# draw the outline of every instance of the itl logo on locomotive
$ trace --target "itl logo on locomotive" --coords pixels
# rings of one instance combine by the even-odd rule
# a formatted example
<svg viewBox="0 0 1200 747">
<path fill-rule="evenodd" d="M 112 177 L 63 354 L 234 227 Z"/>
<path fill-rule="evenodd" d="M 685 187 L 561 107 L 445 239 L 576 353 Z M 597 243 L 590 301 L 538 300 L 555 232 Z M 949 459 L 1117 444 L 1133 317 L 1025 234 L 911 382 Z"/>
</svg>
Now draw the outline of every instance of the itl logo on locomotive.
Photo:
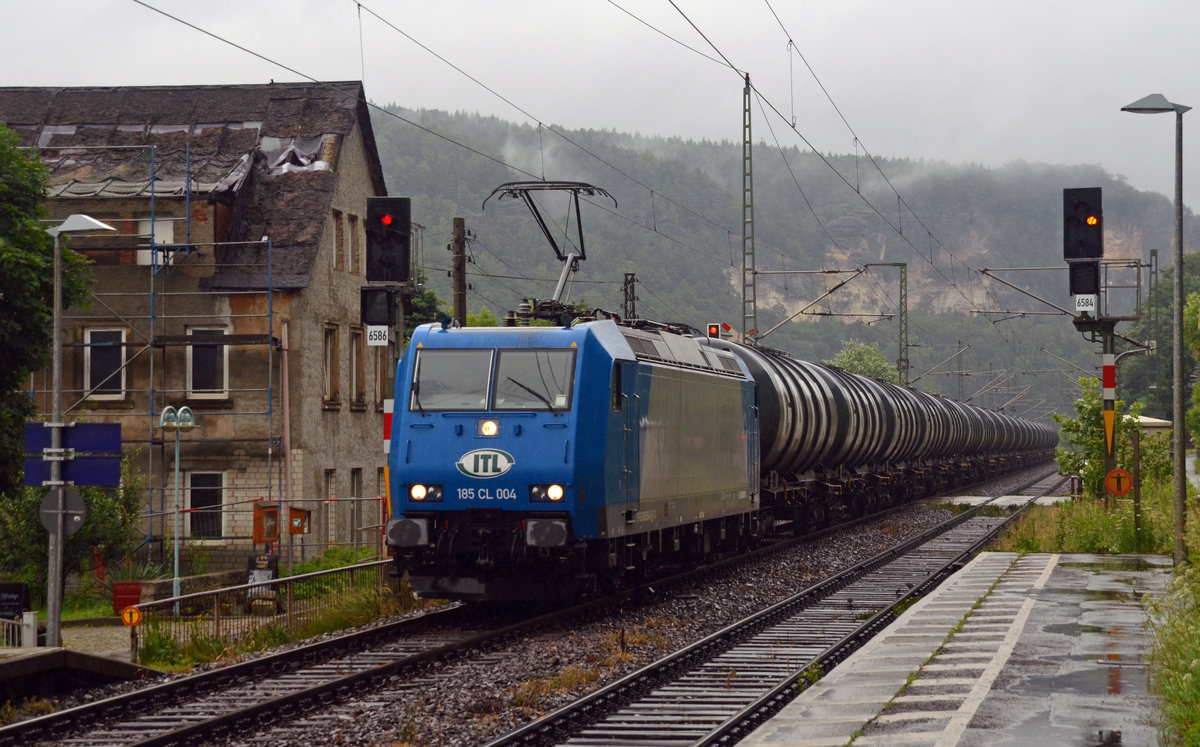
<svg viewBox="0 0 1200 747">
<path fill-rule="evenodd" d="M 464 453 L 456 463 L 457 469 L 465 475 L 477 478 L 491 478 L 505 474 L 513 466 L 514 462 L 513 456 L 504 451 L 496 449 L 480 449 Z"/>
</svg>

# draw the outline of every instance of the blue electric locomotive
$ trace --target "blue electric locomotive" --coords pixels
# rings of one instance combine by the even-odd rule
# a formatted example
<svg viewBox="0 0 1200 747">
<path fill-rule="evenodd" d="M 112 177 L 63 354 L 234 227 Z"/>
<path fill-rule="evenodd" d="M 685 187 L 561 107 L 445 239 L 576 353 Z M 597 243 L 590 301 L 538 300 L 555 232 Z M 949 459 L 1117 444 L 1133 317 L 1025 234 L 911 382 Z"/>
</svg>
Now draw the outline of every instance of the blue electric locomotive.
<svg viewBox="0 0 1200 747">
<path fill-rule="evenodd" d="M 776 351 L 706 338 L 662 325 L 633 326 L 602 319 L 561 327 L 448 328 L 429 324 L 418 329 L 398 367 L 389 465 L 390 513 L 386 533 L 399 571 L 406 571 L 415 590 L 423 596 L 472 600 L 565 598 L 617 586 L 646 571 L 698 562 L 741 549 L 780 526 L 806 527 L 941 490 L 1051 456 L 1058 437 L 1054 428 L 792 358 Z"/>
<path fill-rule="evenodd" d="M 398 563 L 420 595 L 457 599 L 541 599 L 585 593 L 602 584 L 612 585 L 651 562 L 715 552 L 757 533 L 758 453 L 754 382 L 733 354 L 698 344 L 697 339 L 620 327 L 611 321 L 592 321 L 564 327 L 454 328 L 426 324 L 415 332 L 398 368 L 389 462 L 391 513 L 386 535 Z M 721 532 L 697 533 L 694 527 L 715 522 Z"/>
</svg>

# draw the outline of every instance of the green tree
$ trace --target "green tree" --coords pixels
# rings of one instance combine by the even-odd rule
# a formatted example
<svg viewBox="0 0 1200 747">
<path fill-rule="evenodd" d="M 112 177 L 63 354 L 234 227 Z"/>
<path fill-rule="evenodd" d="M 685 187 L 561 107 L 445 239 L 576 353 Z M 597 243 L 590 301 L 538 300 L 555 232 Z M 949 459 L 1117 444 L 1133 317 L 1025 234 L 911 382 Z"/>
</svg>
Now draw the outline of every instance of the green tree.
<svg viewBox="0 0 1200 747">
<path fill-rule="evenodd" d="M 78 488 L 85 505 L 86 517 L 82 527 L 64 543 L 63 575 L 93 567 L 96 558 L 109 565 L 126 558 L 131 554 L 140 535 L 138 521 L 145 493 L 144 481 L 134 471 L 132 457 L 127 455 L 121 463 L 121 486 L 117 488 L 82 487 Z M 0 579 L 28 583 L 34 600 L 44 602 L 46 589 L 48 556 L 48 535 L 40 521 L 38 510 L 46 489 L 27 487 L 18 490 L 6 500 L 0 501 Z"/>
<path fill-rule="evenodd" d="M 404 345 L 415 330 L 420 325 L 436 321 L 441 301 L 433 290 L 425 282 L 425 278 L 420 277 L 417 284 L 418 289 L 414 292 L 410 299 L 409 312 L 405 314 Z"/>
<path fill-rule="evenodd" d="M 1185 306 L 1183 327 L 1185 344 L 1193 359 L 1200 360 L 1200 312 L 1200 294 L 1194 293 L 1188 295 Z M 1200 433 L 1200 387 L 1193 386 L 1190 397 L 1191 405 L 1185 415 L 1185 424 L 1189 434 L 1195 434 Z"/>
<path fill-rule="evenodd" d="M 472 327 L 492 327 L 499 326 L 499 321 L 493 312 L 487 306 L 483 306 L 478 312 L 469 312 L 467 315 L 467 326 Z"/>
<path fill-rule="evenodd" d="M 868 344 L 856 339 L 850 339 L 845 341 L 841 350 L 833 359 L 824 361 L 826 364 L 838 367 L 849 372 L 882 380 L 899 385 L 899 373 L 879 348 L 877 343 Z"/>
<path fill-rule="evenodd" d="M 1060 427 L 1063 443 L 1055 452 L 1062 474 L 1081 476 L 1085 491 L 1094 496 L 1103 496 L 1105 442 L 1103 404 L 1099 380 L 1094 378 L 1080 378 L 1081 392 L 1075 403 L 1076 417 L 1054 414 L 1054 420 Z M 1115 405 L 1114 434 L 1115 461 L 1119 466 L 1132 464 L 1132 449 L 1128 433 L 1135 427 L 1142 408 L 1139 403 L 1127 408 L 1124 401 L 1116 400 Z M 1141 445 L 1142 471 L 1154 479 L 1163 480 L 1172 474 L 1169 440 L 1165 435 L 1143 437 Z"/>
<path fill-rule="evenodd" d="M 14 495 L 20 488 L 23 472 L 23 427 L 35 412 L 33 401 L 23 389 L 28 386 L 30 372 L 43 368 L 50 361 L 53 311 L 53 240 L 39 221 L 43 216 L 48 173 L 34 151 L 20 149 L 18 136 L 0 123 L 0 350 L 4 353 L 0 358 L 0 497 Z M 85 296 L 87 285 L 86 259 L 76 253 L 64 250 L 63 297 L 65 307 L 76 304 Z"/>
</svg>

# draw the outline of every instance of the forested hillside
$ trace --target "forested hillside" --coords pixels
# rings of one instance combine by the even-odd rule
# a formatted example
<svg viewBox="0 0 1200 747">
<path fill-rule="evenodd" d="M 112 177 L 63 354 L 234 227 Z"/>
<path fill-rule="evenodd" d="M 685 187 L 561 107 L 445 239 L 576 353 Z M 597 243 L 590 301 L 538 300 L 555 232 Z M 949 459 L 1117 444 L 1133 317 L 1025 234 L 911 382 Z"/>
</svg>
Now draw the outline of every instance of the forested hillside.
<svg viewBox="0 0 1200 747">
<path fill-rule="evenodd" d="M 832 358 L 850 337 L 877 344 L 893 360 L 898 354 L 899 273 L 895 267 L 875 267 L 824 296 L 851 275 L 837 272 L 880 263 L 907 263 L 910 376 L 919 387 L 1028 415 L 1067 410 L 1077 391 L 1074 379 L 1098 365 L 1099 345 L 1084 342 L 1065 315 L 1044 315 L 1071 304 L 1061 246 L 1062 188 L 1099 185 L 1104 191 L 1106 256 L 1146 259 L 1153 248 L 1169 263 L 1174 211 L 1166 196 L 1138 191 L 1098 167 L 1013 163 L 1001 168 L 849 155 L 821 155 L 791 147 L 778 148 L 766 125 L 757 130 L 754 148 L 754 217 L 758 270 L 807 273 L 758 276 L 758 329 L 766 331 L 804 310 L 761 341 L 814 361 Z M 741 328 L 742 144 L 653 138 L 601 130 L 572 131 L 523 125 L 471 114 L 392 108 L 372 118 L 390 194 L 412 196 L 414 221 L 424 226 L 421 265 L 428 284 L 449 307 L 449 241 L 452 218 L 463 217 L 471 234 L 468 311 L 487 307 L 499 316 L 526 297 L 549 298 L 562 268 L 527 209 L 515 199 L 484 199 L 504 182 L 540 179 L 589 182 L 610 192 L 617 204 L 594 197 L 582 207 L 586 254 L 569 299 L 620 313 L 624 273 L 636 273 L 639 316 L 700 326 L 715 320 Z M 538 199 L 561 247 L 575 244 L 575 218 L 564 198 Z M 978 269 L 1058 267 L 1053 271 L 1004 271 L 996 273 L 1031 296 L 980 275 Z M 1189 214 L 1184 244 L 1196 245 L 1198 227 Z"/>
</svg>

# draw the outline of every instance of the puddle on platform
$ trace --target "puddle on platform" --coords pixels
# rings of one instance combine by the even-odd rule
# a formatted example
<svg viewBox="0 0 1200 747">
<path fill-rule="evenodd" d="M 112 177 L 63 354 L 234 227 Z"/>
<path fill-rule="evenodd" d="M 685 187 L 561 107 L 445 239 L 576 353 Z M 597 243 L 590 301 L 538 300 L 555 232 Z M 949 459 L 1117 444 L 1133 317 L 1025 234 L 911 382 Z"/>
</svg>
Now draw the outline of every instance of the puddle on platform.
<svg viewBox="0 0 1200 747">
<path fill-rule="evenodd" d="M 1119 555 L 1117 556 L 1093 556 L 1083 561 L 1062 561 L 1058 564 L 1064 567 L 1087 569 L 1094 572 L 1098 570 L 1122 572 L 1149 572 L 1171 568 L 1169 562 L 1165 565 L 1162 559 L 1131 555 Z"/>
<path fill-rule="evenodd" d="M 1048 633 L 1065 635 L 1073 637 L 1079 637 L 1085 633 L 1103 634 L 1107 632 L 1106 629 L 1097 626 L 1089 625 L 1083 625 L 1073 622 L 1068 623 L 1049 625 L 1045 626 L 1043 630 Z"/>
</svg>

